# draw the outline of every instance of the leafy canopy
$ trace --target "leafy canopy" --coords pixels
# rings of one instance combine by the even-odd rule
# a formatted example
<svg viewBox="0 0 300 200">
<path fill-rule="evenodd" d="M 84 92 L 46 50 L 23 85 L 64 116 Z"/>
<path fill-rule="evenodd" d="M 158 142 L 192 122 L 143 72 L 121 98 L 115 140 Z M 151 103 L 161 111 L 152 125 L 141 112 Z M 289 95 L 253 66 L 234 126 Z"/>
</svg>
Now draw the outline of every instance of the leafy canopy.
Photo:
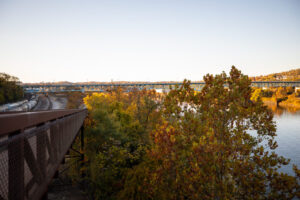
<svg viewBox="0 0 300 200">
<path fill-rule="evenodd" d="M 299 171 L 295 166 L 295 171 L 298 176 L 292 176 L 277 172 L 281 165 L 288 165 L 288 160 L 276 154 L 273 150 L 278 146 L 274 139 L 276 130 L 272 114 L 263 104 L 260 98 L 255 98 L 255 102 L 251 100 L 251 93 L 250 80 L 233 66 L 229 76 L 224 73 L 214 76 L 207 74 L 204 78 L 206 84 L 202 91 L 195 94 L 188 81 L 185 81 L 182 87 L 174 89 L 167 95 L 162 107 L 163 115 L 163 123 L 158 125 L 156 129 L 151 133 L 153 144 L 147 154 L 147 158 L 144 162 L 132 169 L 122 194 L 124 199 L 174 199 L 290 199 L 299 194 Z"/>
<path fill-rule="evenodd" d="M 216 76 L 208 75 L 204 77 L 205 85 L 202 91 L 196 93 L 191 87 L 189 81 L 185 81 L 181 87 L 176 87 L 167 94 L 163 98 L 153 91 L 134 91 L 127 93 L 117 90 L 103 94 L 94 94 L 85 98 L 84 101 L 89 111 L 89 117 L 87 121 L 86 178 L 89 184 L 89 192 L 94 199 L 223 199 L 291 199 L 296 196 L 300 198 L 300 171 L 294 166 L 295 176 L 277 172 L 280 167 L 290 162 L 273 151 L 278 147 L 275 140 L 276 130 L 272 112 L 263 105 L 260 97 L 261 89 L 253 93 L 250 85 L 252 81 L 233 66 L 229 75 L 222 73 Z"/>
</svg>

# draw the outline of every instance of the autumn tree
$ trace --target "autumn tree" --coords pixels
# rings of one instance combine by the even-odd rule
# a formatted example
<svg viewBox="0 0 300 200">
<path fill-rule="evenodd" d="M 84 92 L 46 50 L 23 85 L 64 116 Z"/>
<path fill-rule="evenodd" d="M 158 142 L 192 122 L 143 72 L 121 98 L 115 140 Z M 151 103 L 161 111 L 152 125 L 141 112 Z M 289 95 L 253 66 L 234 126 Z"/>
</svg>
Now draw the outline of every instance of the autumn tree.
<svg viewBox="0 0 300 200">
<path fill-rule="evenodd" d="M 296 98 L 297 97 L 300 97 L 300 90 L 297 90 L 295 93 Z"/>
<path fill-rule="evenodd" d="M 122 190 L 124 181 L 128 171 L 134 166 L 139 164 L 143 159 L 150 142 L 150 132 L 153 130 L 160 119 L 160 111 L 158 108 L 160 101 L 155 91 L 151 91 L 141 90 L 143 91 L 134 90 L 130 92 L 124 92 L 120 89 L 115 89 L 104 93 L 94 93 L 84 98 L 84 102 L 89 112 L 88 118 L 86 121 L 86 162 L 84 169 L 78 170 L 85 170 L 86 177 L 85 181 L 89 184 L 88 191 L 92 199 L 116 199 L 117 194 Z M 80 180 L 80 177 L 76 176 L 76 170 L 73 169 L 71 176 L 75 179 Z"/>
<path fill-rule="evenodd" d="M 263 93 L 262 89 L 255 89 L 253 93 L 252 94 L 252 95 L 250 99 L 252 101 L 256 101 L 254 102 L 258 101 L 259 97 L 260 99 Z"/>
<path fill-rule="evenodd" d="M 208 75 L 204 76 L 205 86 L 201 92 L 195 93 L 190 86 L 190 82 L 185 81 L 181 87 L 170 91 L 162 105 L 162 122 L 157 124 L 156 129 L 151 132 L 152 145 L 142 162 L 128 171 L 124 188 L 119 194 L 119 199 L 291 199 L 296 196 L 300 198 L 300 189 L 299 184 L 300 172 L 294 165 L 295 177 L 278 171 L 281 166 L 289 164 L 289 160 L 274 153 L 277 146 L 275 139 L 276 128 L 273 118 L 273 114 L 264 106 L 260 98 L 251 99 L 251 81 L 233 66 L 228 77 L 225 73 L 216 76 Z"/>
<path fill-rule="evenodd" d="M 286 92 L 288 95 L 293 94 L 295 90 L 294 89 L 293 87 L 286 87 Z"/>
<path fill-rule="evenodd" d="M 281 99 L 286 97 L 287 96 L 287 92 L 285 88 L 281 87 L 279 87 L 276 92 L 275 95 L 276 98 Z"/>
<path fill-rule="evenodd" d="M 272 89 L 263 89 L 262 91 L 262 95 L 261 93 L 262 97 L 272 97 L 274 92 L 273 93 Z"/>
<path fill-rule="evenodd" d="M 80 108 L 83 104 L 83 98 L 87 95 L 81 92 L 68 92 L 67 94 L 66 92 L 67 98 L 67 108 L 70 109 L 76 109 Z"/>
</svg>

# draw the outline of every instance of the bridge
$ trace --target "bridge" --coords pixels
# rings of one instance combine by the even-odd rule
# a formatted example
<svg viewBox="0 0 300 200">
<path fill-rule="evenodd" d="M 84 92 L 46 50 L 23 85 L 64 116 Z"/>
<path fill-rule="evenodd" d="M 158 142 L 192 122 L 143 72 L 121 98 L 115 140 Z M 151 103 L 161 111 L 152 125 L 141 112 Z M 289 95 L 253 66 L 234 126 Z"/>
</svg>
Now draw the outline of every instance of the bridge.
<svg viewBox="0 0 300 200">
<path fill-rule="evenodd" d="M 64 160 L 65 156 L 72 145 L 77 135 L 81 140 L 81 151 L 84 147 L 83 123 L 88 111 L 84 109 L 75 109 L 73 110 L 65 110 L 30 112 L 16 112 L 0 114 L 0 200 L 9 199 L 11 200 L 40 199 L 45 196 L 49 184 L 56 173 L 60 165 Z M 81 154 L 81 160 L 83 161 L 85 155 Z"/>
<path fill-rule="evenodd" d="M 169 89 L 169 87 L 181 86 L 184 83 L 180 82 L 171 82 L 169 83 L 127 83 L 117 84 L 113 83 L 93 84 L 23 84 L 22 86 L 26 93 L 55 92 L 71 92 L 75 91 L 88 92 L 102 92 L 115 87 L 121 87 L 130 90 L 134 88 L 141 89 Z M 300 87 L 300 81 L 253 81 L 251 84 L 252 87 L 268 88 L 271 87 Z M 205 83 L 203 82 L 191 82 L 191 87 L 199 91 L 204 87 Z"/>
</svg>

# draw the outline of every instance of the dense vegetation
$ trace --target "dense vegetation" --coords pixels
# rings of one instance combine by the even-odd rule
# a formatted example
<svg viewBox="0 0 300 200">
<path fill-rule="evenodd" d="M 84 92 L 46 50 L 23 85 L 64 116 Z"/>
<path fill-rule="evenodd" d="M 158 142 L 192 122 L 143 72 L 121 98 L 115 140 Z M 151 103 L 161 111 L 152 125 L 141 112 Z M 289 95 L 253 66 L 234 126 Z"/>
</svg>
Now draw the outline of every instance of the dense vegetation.
<svg viewBox="0 0 300 200">
<path fill-rule="evenodd" d="M 282 165 L 287 165 L 290 161 L 274 153 L 277 146 L 275 139 L 276 131 L 272 112 L 265 107 L 259 96 L 252 92 L 250 85 L 251 81 L 233 66 L 229 76 L 224 73 L 215 76 L 207 75 L 203 78 L 206 84 L 201 92 L 194 92 L 187 81 L 180 87 L 175 88 L 163 97 L 153 91 L 134 91 L 127 93 L 117 90 L 106 93 L 95 93 L 83 99 L 89 111 L 89 116 L 86 122 L 86 156 L 84 168 L 81 164 L 72 169 L 72 176 L 74 180 L 83 181 L 79 174 L 85 174 L 84 182 L 88 184 L 87 190 L 89 195 L 94 199 L 291 199 L 296 196 L 300 197 L 300 171 L 294 166 L 295 176 L 277 172 Z M 223 87 L 226 82 L 229 88 Z"/>
<path fill-rule="evenodd" d="M 294 88 L 290 87 L 282 88 L 284 87 L 280 87 L 278 88 L 271 88 L 267 89 L 255 88 L 253 90 L 252 100 L 254 99 L 261 98 L 261 100 L 267 104 L 275 104 L 276 106 L 280 106 L 288 109 L 291 111 L 296 111 L 300 109 L 300 90 L 295 90 Z"/>
<path fill-rule="evenodd" d="M 24 95 L 22 87 L 18 85 L 19 81 L 19 79 L 18 78 L 4 73 L 0 73 L 0 105 L 3 104 L 12 102 L 17 101 L 22 99 Z"/>
<path fill-rule="evenodd" d="M 263 76 L 250 77 L 254 81 L 287 81 L 300 81 L 300 69 L 295 69 L 288 71 L 279 73 L 275 73 Z"/>
<path fill-rule="evenodd" d="M 78 91 L 79 92 L 69 92 L 65 93 L 68 100 L 67 103 L 67 109 L 75 109 L 80 108 L 83 104 L 83 98 L 87 95 L 83 93 Z"/>
</svg>

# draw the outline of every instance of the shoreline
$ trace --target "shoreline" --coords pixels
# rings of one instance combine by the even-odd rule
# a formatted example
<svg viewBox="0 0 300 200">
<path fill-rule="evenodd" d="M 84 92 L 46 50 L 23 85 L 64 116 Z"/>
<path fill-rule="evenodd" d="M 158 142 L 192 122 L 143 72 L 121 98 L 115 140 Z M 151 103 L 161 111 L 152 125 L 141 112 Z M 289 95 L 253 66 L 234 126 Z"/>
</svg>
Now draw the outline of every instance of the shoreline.
<svg viewBox="0 0 300 200">
<path fill-rule="evenodd" d="M 299 111 L 300 109 L 300 104 L 296 104 L 295 102 L 288 101 L 288 100 L 280 102 L 277 106 L 277 103 L 273 98 L 269 97 L 262 97 L 262 100 L 264 104 L 265 105 L 269 107 L 273 110 L 275 106 L 277 109 L 278 107 L 291 111 Z"/>
</svg>

